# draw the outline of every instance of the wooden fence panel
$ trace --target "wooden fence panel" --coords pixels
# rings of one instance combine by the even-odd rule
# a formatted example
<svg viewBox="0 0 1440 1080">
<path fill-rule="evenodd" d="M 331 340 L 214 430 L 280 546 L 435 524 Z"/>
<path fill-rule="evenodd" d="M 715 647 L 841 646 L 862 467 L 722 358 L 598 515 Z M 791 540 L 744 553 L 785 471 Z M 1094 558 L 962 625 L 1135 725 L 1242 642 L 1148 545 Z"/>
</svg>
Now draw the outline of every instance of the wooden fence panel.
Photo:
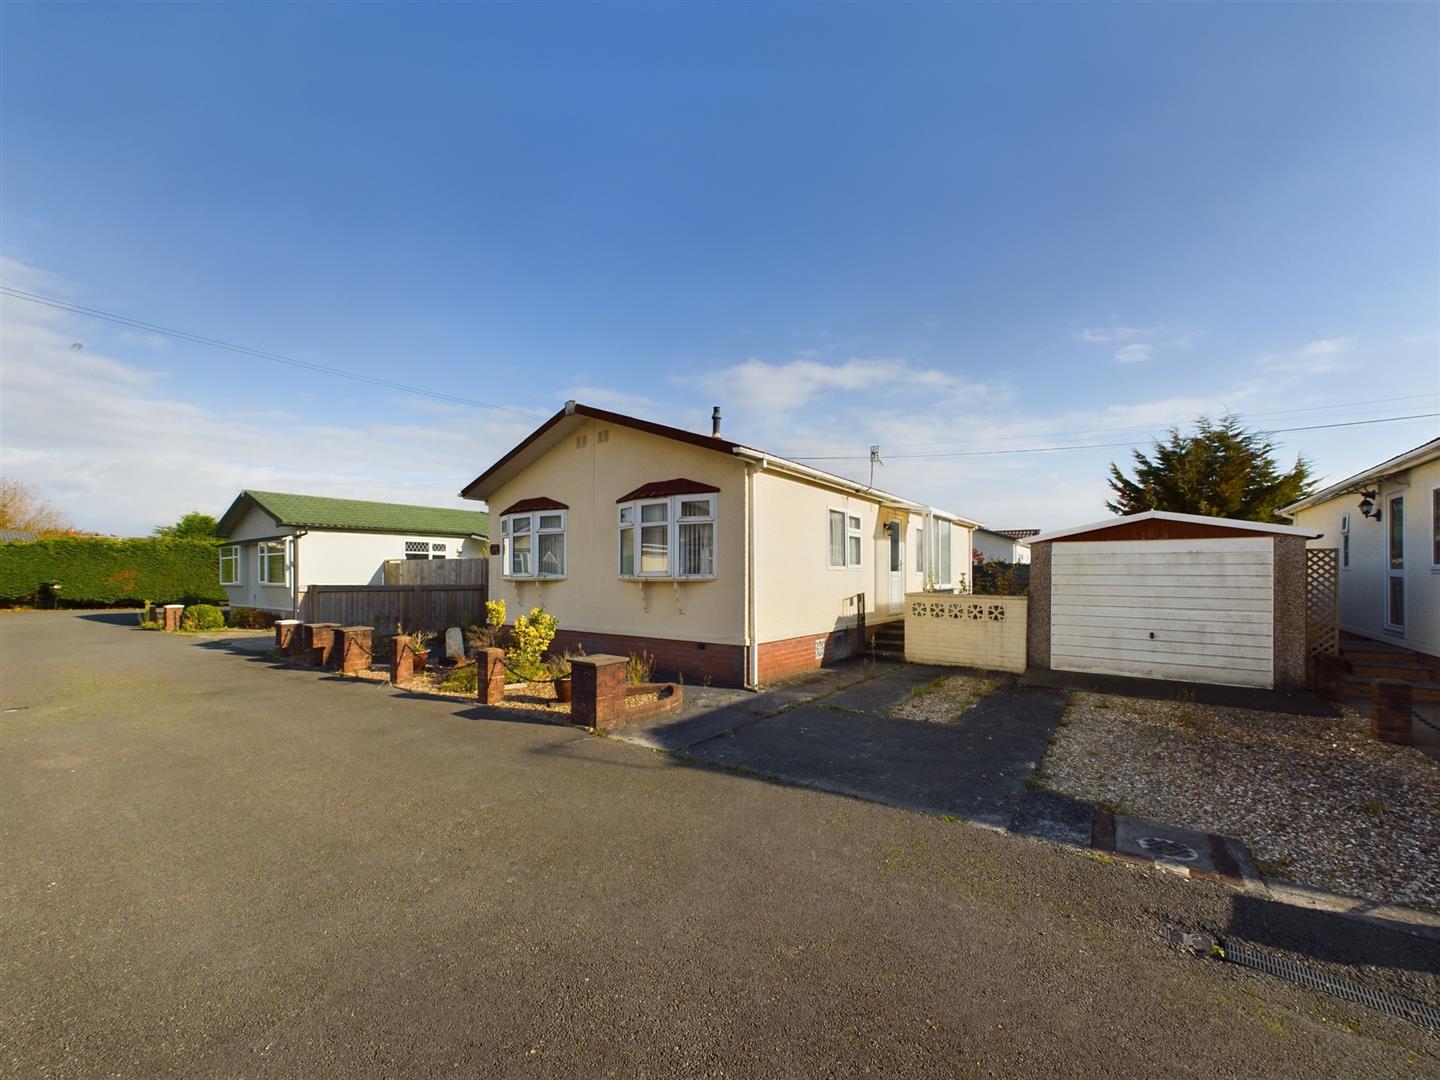
<svg viewBox="0 0 1440 1080">
<path fill-rule="evenodd" d="M 483 622 L 486 590 L 472 585 L 432 585 L 315 585 L 307 590 L 305 601 L 305 620 L 311 622 L 334 622 L 346 626 L 369 626 L 379 635 L 395 634 L 402 628 L 406 631 L 429 630 L 440 632 L 451 626 L 463 627 Z"/>
<path fill-rule="evenodd" d="M 463 559 L 408 560 L 387 560 L 384 566 L 384 584 L 389 585 L 463 585 L 485 588 L 488 584 L 488 558 L 467 558 Z"/>
</svg>

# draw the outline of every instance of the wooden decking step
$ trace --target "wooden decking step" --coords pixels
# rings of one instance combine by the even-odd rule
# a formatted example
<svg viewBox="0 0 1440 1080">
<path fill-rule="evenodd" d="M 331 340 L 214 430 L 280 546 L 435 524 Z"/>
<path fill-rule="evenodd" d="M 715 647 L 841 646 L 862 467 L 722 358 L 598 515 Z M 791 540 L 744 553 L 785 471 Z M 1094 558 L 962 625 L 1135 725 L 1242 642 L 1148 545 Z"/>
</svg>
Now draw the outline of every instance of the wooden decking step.
<svg viewBox="0 0 1440 1080">
<path fill-rule="evenodd" d="M 1429 681 L 1433 676 L 1433 672 L 1428 666 L 1414 663 L 1390 662 L 1365 662 L 1351 660 L 1352 673 L 1373 678 Z"/>
<path fill-rule="evenodd" d="M 1407 680 L 1412 687 L 1412 699 L 1417 702 L 1440 702 L 1440 681 L 1432 679 Z M 1357 673 L 1347 674 L 1345 681 L 1348 687 L 1360 692 L 1361 696 L 1368 697 L 1374 679 Z"/>
</svg>

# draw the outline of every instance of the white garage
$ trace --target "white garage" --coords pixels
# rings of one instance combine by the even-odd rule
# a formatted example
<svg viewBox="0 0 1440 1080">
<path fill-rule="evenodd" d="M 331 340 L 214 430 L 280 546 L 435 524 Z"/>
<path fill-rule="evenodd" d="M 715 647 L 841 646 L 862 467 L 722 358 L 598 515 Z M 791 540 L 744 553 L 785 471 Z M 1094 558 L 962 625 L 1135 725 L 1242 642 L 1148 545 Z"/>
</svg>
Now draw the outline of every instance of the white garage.
<svg viewBox="0 0 1440 1080">
<path fill-rule="evenodd" d="M 1077 673 L 1268 688 L 1293 687 L 1304 681 L 1304 543 L 1315 533 L 1292 527 L 1153 511 L 1036 536 L 1032 541 L 1030 665 Z M 1043 566 L 1036 574 L 1036 551 Z"/>
</svg>

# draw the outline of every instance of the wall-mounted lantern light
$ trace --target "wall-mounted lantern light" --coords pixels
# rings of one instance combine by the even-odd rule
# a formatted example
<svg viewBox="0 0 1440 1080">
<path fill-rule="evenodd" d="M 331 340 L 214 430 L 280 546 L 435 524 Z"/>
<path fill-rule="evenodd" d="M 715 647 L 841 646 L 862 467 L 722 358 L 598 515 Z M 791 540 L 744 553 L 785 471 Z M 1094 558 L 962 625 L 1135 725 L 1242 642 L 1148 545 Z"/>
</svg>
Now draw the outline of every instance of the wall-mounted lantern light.
<svg viewBox="0 0 1440 1080">
<path fill-rule="evenodd" d="M 1381 511 L 1376 504 L 1376 492 L 1362 492 L 1362 499 L 1358 506 L 1364 518 L 1372 518 L 1378 522 L 1381 518 Z"/>
</svg>

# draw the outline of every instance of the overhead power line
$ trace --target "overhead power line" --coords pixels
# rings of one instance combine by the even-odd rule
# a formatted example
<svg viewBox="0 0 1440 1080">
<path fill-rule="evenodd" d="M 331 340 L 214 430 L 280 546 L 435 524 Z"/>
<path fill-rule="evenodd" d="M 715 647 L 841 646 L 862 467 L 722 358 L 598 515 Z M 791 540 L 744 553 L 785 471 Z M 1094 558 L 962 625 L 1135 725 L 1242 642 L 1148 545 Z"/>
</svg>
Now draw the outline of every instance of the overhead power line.
<svg viewBox="0 0 1440 1080">
<path fill-rule="evenodd" d="M 1070 439 L 1090 436 L 1134 432 L 1148 434 L 1159 428 L 1184 427 L 1188 421 L 1163 422 L 1096 429 L 1067 429 L 970 439 L 961 442 L 945 443 L 932 442 L 887 444 L 887 452 L 922 447 L 930 450 L 949 449 L 967 449 L 1000 443 L 1045 439 Z M 1440 399 L 1440 392 L 1353 401 L 1299 408 L 1241 413 L 1241 418 L 1248 421 L 1260 417 L 1277 417 L 1281 416 L 1301 418 L 1303 414 L 1330 412 L 1339 409 L 1358 409 L 1366 405 Z M 792 459 L 804 454 L 818 455 L 843 450 L 858 450 L 851 444 L 837 444 L 823 447 L 807 447 L 801 450 L 776 447 Z"/>
<path fill-rule="evenodd" d="M 980 450 L 956 451 L 886 455 L 891 459 L 923 459 L 1059 452 L 1064 451 L 1133 447 L 1139 439 L 1124 442 L 1075 444 L 1070 445 Z M 1294 432 L 1361 426 L 1440 417 L 1440 412 L 1429 412 L 1421 414 L 1262 430 L 1260 434 L 1271 435 Z M 796 461 L 862 461 L 867 459 L 862 455 L 839 455 L 835 456 L 794 456 Z"/>
<path fill-rule="evenodd" d="M 148 322 L 7 286 L 0 285 L 0 293 L 18 299 L 72 313 L 197 344 L 238 353 L 321 374 L 400 391 L 437 400 L 493 411 L 533 417 L 534 412 L 481 401 L 287 356 Z"/>
</svg>

